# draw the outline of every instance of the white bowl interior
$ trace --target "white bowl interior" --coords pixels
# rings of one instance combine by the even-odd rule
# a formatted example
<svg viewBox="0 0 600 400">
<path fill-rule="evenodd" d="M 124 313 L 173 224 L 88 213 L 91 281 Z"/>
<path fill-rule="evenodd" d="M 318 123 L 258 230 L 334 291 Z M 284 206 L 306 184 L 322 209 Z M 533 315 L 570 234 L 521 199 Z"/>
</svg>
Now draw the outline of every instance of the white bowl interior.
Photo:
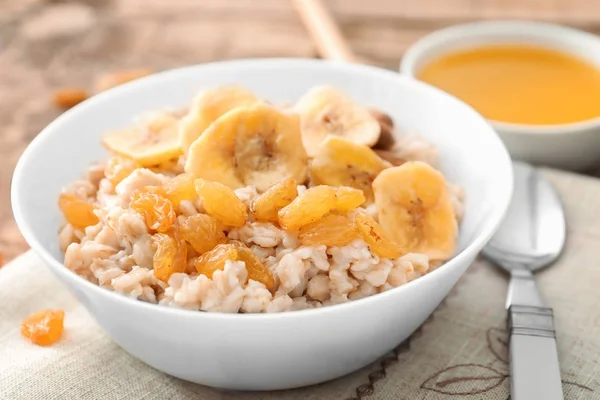
<svg viewBox="0 0 600 400">
<path fill-rule="evenodd" d="M 62 187 L 79 178 L 91 162 L 103 159 L 107 154 L 100 142 L 101 135 L 109 130 L 127 126 L 134 116 L 149 110 L 185 106 L 200 89 L 226 83 L 238 83 L 246 86 L 262 97 L 274 103 L 292 103 L 314 85 L 329 84 L 339 87 L 362 104 L 380 109 L 390 114 L 401 131 L 418 132 L 434 143 L 439 149 L 441 155 L 441 168 L 447 178 L 463 187 L 467 194 L 465 207 L 467 211 L 460 230 L 460 249 L 464 249 L 490 224 L 510 185 L 509 159 L 498 138 L 487 123 L 468 106 L 435 89 L 389 72 L 367 67 L 343 65 L 307 60 L 288 60 L 274 59 L 217 63 L 162 73 L 96 96 L 62 115 L 41 133 L 28 149 L 19 164 L 14 181 L 14 206 L 21 229 L 34 248 L 41 247 L 59 261 L 63 258 L 57 242 L 57 235 L 62 219 L 57 206 L 57 199 Z"/>
</svg>

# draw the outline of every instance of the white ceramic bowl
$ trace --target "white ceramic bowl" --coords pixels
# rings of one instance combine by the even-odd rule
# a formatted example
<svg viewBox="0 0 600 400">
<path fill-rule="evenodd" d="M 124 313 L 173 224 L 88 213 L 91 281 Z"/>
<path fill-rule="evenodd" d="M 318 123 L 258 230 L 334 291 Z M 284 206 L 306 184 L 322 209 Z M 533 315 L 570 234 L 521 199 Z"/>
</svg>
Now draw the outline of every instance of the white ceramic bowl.
<svg viewBox="0 0 600 400">
<path fill-rule="evenodd" d="M 400 64 L 400 72 L 408 76 L 415 77 L 422 66 L 432 60 L 452 51 L 490 44 L 506 43 L 539 45 L 570 53 L 586 60 L 600 68 L 600 38 L 589 33 L 552 24 L 521 21 L 493 21 L 479 22 L 454 26 L 434 32 L 417 41 L 406 52 Z M 513 158 L 522 161 L 576 171 L 585 170 L 600 164 L 600 117 L 591 120 L 570 124 L 541 126 L 514 124 L 490 121 L 504 142 Z"/>
<path fill-rule="evenodd" d="M 468 106 L 441 91 L 395 73 L 367 66 L 345 65 L 313 60 L 271 59 L 224 62 L 190 67 L 161 73 L 100 94 L 64 113 L 35 138 L 20 160 L 13 176 L 12 201 L 15 217 L 25 238 L 53 272 L 77 297 L 113 340 L 134 356 L 159 370 L 183 379 L 215 387 L 252 390 L 284 389 L 326 381 L 351 372 L 372 362 L 408 337 L 432 312 L 467 268 L 498 226 L 508 204 L 512 188 L 512 171 L 509 156 L 496 134 L 484 119 Z M 199 90 L 208 86 L 233 82 L 243 84 L 261 96 L 277 103 L 293 101 L 314 85 L 328 83 L 340 87 L 361 103 L 379 108 L 389 113 L 400 127 L 420 132 L 440 147 L 443 170 L 448 179 L 463 186 L 467 192 L 466 213 L 460 231 L 460 253 L 444 266 L 423 277 L 398 288 L 361 300 L 319 309 L 273 314 L 220 314 L 174 309 L 130 299 L 92 284 L 64 267 L 57 239 L 61 218 L 56 202 L 62 187 L 78 178 L 92 161 L 102 159 L 106 155 L 99 138 L 107 130 L 127 125 L 136 114 L 161 107 L 186 105 Z"/>
</svg>

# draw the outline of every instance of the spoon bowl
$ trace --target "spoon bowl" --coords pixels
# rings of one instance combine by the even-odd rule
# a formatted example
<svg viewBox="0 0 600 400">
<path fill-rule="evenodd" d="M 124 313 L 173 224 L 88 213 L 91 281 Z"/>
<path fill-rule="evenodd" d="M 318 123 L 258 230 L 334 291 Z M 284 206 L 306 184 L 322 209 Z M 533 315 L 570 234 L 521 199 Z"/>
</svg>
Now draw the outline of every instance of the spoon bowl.
<svg viewBox="0 0 600 400">
<path fill-rule="evenodd" d="M 565 242 L 566 233 L 566 224 L 562 205 L 556 192 L 547 180 L 531 165 L 519 162 L 513 162 L 514 187 L 513 196 L 506 216 L 500 228 L 482 251 L 483 255 L 508 271 L 517 268 L 526 268 L 531 271 L 535 271 L 549 265 L 559 257 Z"/>
</svg>

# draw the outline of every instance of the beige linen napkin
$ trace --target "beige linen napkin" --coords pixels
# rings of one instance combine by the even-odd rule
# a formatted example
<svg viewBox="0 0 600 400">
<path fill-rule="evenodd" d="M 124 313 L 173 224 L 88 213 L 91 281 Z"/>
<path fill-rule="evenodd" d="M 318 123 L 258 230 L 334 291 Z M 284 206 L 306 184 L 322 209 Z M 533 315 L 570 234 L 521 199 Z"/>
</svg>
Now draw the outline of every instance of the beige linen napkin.
<svg viewBox="0 0 600 400">
<path fill-rule="evenodd" d="M 507 288 L 507 276 L 483 261 L 478 261 L 471 267 L 446 300 L 413 336 L 380 361 L 350 375 L 328 383 L 289 391 L 246 393 L 221 391 L 182 381 L 158 372 L 130 356 L 111 341 L 78 303 L 56 280 L 33 253 L 28 252 L 0 270 L 0 400 L 36 399 L 199 399 L 240 399 L 244 400 L 273 399 L 380 399 L 384 400 L 479 399 L 507 400 L 509 391 L 504 302 Z M 539 283 L 548 302 L 555 312 L 559 352 L 566 399 L 600 399 L 600 217 L 596 208 L 600 201 L 600 181 L 564 173 L 545 171 L 560 192 L 566 207 L 568 222 L 568 242 L 566 250 L 557 264 L 539 274 Z M 44 348 L 30 344 L 19 335 L 19 322 L 31 313 L 47 307 L 63 308 L 66 312 L 64 337 L 55 346 Z"/>
</svg>

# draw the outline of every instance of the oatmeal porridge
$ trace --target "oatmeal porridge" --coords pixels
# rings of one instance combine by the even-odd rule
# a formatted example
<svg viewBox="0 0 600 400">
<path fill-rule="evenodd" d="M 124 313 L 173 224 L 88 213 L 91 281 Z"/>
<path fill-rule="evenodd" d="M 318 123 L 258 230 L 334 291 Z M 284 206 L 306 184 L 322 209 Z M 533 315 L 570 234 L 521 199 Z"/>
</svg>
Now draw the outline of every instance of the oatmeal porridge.
<svg viewBox="0 0 600 400">
<path fill-rule="evenodd" d="M 91 166 L 84 177 L 65 188 L 58 201 L 66 221 L 58 234 L 66 268 L 102 287 L 142 301 L 193 310 L 235 313 L 279 312 L 327 306 L 371 296 L 412 281 L 440 266 L 455 253 L 458 225 L 462 214 L 463 194 L 461 188 L 446 181 L 436 167 L 438 151 L 418 134 L 399 133 L 380 141 L 381 132 L 393 129 L 393 121 L 382 114 L 365 108 L 333 86 L 314 87 L 292 106 L 279 107 L 268 103 L 240 86 L 221 86 L 199 93 L 185 112 L 156 111 L 136 118 L 130 127 L 105 134 L 103 144 L 112 153 L 107 160 Z"/>
</svg>

